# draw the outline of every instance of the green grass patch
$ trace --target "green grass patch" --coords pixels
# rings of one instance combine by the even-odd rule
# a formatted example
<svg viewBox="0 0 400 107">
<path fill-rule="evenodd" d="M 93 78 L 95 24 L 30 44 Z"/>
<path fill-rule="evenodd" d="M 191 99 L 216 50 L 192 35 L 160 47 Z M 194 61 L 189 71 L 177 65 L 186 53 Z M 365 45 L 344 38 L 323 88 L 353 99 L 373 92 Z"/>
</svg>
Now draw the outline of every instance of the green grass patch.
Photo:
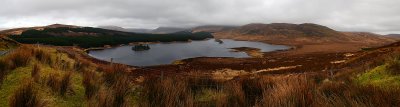
<svg viewBox="0 0 400 107">
<path fill-rule="evenodd" d="M 9 105 L 8 100 L 9 102 L 9 98 L 20 85 L 23 84 L 24 81 L 26 81 L 26 79 L 31 79 L 30 76 L 30 70 L 33 68 L 29 66 L 30 67 L 21 67 L 14 70 L 9 73 L 3 81 L 3 82 L 0 87 L 0 107 L 8 107 Z"/>
<path fill-rule="evenodd" d="M 383 88 L 384 89 L 396 88 L 400 87 L 400 75 L 395 75 L 391 74 L 389 70 L 387 69 L 387 65 L 381 65 L 357 77 L 356 80 L 359 84 L 364 85 L 371 85 Z"/>
<path fill-rule="evenodd" d="M 47 106 L 54 107 L 71 107 L 84 106 L 86 105 L 85 98 L 85 90 L 82 84 L 83 77 L 80 72 L 75 72 L 73 68 L 74 60 L 70 58 L 64 53 L 58 53 L 55 49 L 51 48 L 43 48 L 43 50 L 51 55 L 51 60 L 53 60 L 53 64 L 42 63 L 37 60 L 32 60 L 25 66 L 17 68 L 8 72 L 8 73 L 2 82 L 0 86 L 0 107 L 8 107 L 10 98 L 18 87 L 28 80 L 32 79 L 31 74 L 34 65 L 38 64 L 40 68 L 39 76 L 40 75 L 39 81 L 35 82 L 34 85 L 35 89 L 38 89 L 38 94 L 47 102 Z M 58 92 L 54 92 L 50 87 L 46 85 L 47 77 L 52 74 L 57 74 L 62 76 L 68 72 L 72 72 L 70 88 L 65 96 L 61 96 Z M 60 65 L 64 65 L 67 64 L 68 66 L 67 68 L 61 69 Z M 62 63 L 58 63 L 61 61 Z"/>
</svg>

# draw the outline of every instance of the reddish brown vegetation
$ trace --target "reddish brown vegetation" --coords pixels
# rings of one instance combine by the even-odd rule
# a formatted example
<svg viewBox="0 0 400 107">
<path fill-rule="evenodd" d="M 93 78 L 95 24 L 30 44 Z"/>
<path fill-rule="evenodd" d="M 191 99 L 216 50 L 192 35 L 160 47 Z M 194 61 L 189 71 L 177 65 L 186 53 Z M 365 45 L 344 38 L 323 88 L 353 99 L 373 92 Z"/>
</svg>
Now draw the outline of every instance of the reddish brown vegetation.
<svg viewBox="0 0 400 107">
<path fill-rule="evenodd" d="M 118 64 L 112 64 L 114 65 L 110 65 L 103 70 L 102 69 L 103 73 L 103 77 L 104 81 L 106 84 L 111 86 L 111 85 L 116 83 L 119 78 L 124 76 L 124 74 L 125 76 L 128 69 L 128 67 L 124 65 Z"/>
<path fill-rule="evenodd" d="M 123 65 L 115 64 L 109 66 L 102 70 L 102 81 L 99 81 L 95 80 L 96 75 L 94 72 L 86 71 L 86 73 L 84 73 L 84 79 L 83 83 L 85 87 L 86 92 L 85 90 L 86 98 L 90 101 L 89 106 L 115 107 L 125 107 L 129 105 L 128 100 L 128 95 L 132 93 L 132 89 L 133 85 L 127 73 L 127 67 Z"/>
<path fill-rule="evenodd" d="M 98 81 L 94 80 L 98 77 L 96 77 L 96 73 L 92 71 L 84 71 L 83 74 L 83 79 L 82 83 L 85 88 L 85 96 L 87 99 L 91 99 L 98 91 L 99 89 L 99 85 Z"/>
<path fill-rule="evenodd" d="M 18 67 L 26 66 L 28 64 L 31 59 L 32 54 L 29 48 L 27 47 L 21 47 L 12 52 L 3 59 L 7 61 L 8 61 L 8 67 L 6 68 L 10 69 L 14 69 Z"/>
<path fill-rule="evenodd" d="M 197 79 L 190 77 L 165 77 L 164 81 L 157 78 L 147 79 L 143 84 L 143 88 L 141 93 L 140 106 L 207 106 L 230 107 L 246 107 L 250 106 L 265 107 L 279 107 L 283 106 L 292 107 L 305 107 L 314 106 L 318 107 L 327 106 L 365 106 L 369 107 L 382 106 L 395 106 L 400 104 L 400 95 L 399 90 L 383 90 L 377 87 L 359 86 L 352 83 L 346 83 L 339 81 L 326 81 L 322 82 L 320 78 L 326 78 L 326 76 L 314 75 L 304 75 L 282 76 L 278 75 L 276 76 L 261 76 L 248 78 L 244 77 L 239 79 L 223 82 L 219 82 L 215 80 L 189 80 L 192 79 Z M 223 94 L 216 99 L 211 99 L 205 102 L 204 101 L 200 102 L 194 95 L 203 89 L 211 89 Z M 194 82 L 196 81 L 204 81 L 202 82 Z"/>
</svg>

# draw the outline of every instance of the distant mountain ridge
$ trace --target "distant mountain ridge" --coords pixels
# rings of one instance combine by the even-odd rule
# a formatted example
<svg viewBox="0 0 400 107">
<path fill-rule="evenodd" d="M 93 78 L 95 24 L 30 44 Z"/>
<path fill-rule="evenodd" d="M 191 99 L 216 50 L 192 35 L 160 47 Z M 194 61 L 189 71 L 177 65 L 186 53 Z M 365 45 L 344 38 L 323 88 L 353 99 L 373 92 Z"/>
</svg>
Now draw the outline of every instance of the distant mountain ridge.
<svg viewBox="0 0 400 107">
<path fill-rule="evenodd" d="M 400 40 L 400 34 L 388 34 L 383 36 L 387 37 L 392 38 L 399 40 Z"/>
<path fill-rule="evenodd" d="M 206 26 L 201 26 L 195 27 L 191 29 L 191 32 L 208 32 L 213 33 L 225 31 L 230 30 L 238 27 L 236 26 L 231 26 L 215 25 L 204 25 Z"/>
<path fill-rule="evenodd" d="M 163 34 L 172 33 L 179 32 L 187 30 L 187 28 L 183 28 L 171 27 L 159 27 L 151 31 L 151 33 L 156 34 Z"/>
<path fill-rule="evenodd" d="M 237 27 L 238 26 L 233 26 L 215 25 L 203 25 L 205 26 L 201 26 L 190 28 L 186 28 L 168 27 L 159 27 L 155 29 L 143 29 L 125 28 L 117 26 L 98 26 L 98 28 L 121 31 L 127 32 L 144 33 L 160 34 L 164 34 L 180 32 L 194 32 L 192 33 L 201 32 L 208 32 L 212 33 L 219 32 L 232 29 Z"/>
<path fill-rule="evenodd" d="M 182 28 L 168 27 L 161 27 L 154 29 L 139 29 L 129 28 L 125 28 L 117 26 L 100 26 L 97 28 L 100 28 L 112 30 L 128 32 L 139 33 L 143 33 L 160 34 L 166 34 L 179 32 L 187 30 L 186 28 Z"/>
<path fill-rule="evenodd" d="M 117 26 L 98 26 L 98 28 L 113 30 L 127 32 L 142 33 L 151 33 L 152 29 L 141 29 L 129 28 L 125 28 Z"/>
</svg>

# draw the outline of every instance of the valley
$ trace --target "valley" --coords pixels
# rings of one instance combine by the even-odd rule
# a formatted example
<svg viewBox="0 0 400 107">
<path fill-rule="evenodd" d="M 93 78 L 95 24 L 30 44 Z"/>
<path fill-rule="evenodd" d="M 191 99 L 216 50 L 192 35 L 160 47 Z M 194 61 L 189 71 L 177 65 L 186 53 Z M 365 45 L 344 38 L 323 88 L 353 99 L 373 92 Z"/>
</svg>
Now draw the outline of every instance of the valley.
<svg viewBox="0 0 400 107">
<path fill-rule="evenodd" d="M 321 25 L 313 24 L 298 24 L 275 23 L 271 24 L 250 24 L 238 27 L 226 26 L 204 26 L 192 28 L 191 32 L 181 32 L 165 34 L 145 34 L 67 25 L 53 25 L 42 27 L 24 28 L 2 31 L 1 50 L 14 50 L 0 57 L 0 94 L 0 106 L 12 106 L 24 90 L 37 90 L 29 94 L 41 98 L 34 101 L 38 105 L 44 104 L 48 106 L 105 106 L 109 107 L 140 106 L 152 107 L 159 106 L 238 106 L 242 107 L 249 106 L 355 106 L 359 105 L 372 106 L 388 106 L 399 105 L 400 91 L 398 72 L 400 44 L 396 39 L 382 36 L 377 34 L 361 32 L 340 32 Z M 148 46 L 149 49 L 137 51 L 132 48 L 138 45 Z"/>
</svg>

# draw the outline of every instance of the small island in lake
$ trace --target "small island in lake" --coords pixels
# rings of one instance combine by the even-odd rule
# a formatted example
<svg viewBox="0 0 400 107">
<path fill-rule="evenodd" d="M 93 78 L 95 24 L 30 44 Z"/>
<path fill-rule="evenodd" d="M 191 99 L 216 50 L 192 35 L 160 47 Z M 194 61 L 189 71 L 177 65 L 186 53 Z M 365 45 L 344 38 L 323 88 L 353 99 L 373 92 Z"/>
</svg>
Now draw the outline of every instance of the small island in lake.
<svg viewBox="0 0 400 107">
<path fill-rule="evenodd" d="M 219 39 L 215 39 L 215 42 L 218 42 L 219 44 L 223 44 L 223 41 Z"/>
<path fill-rule="evenodd" d="M 150 49 L 149 45 L 145 44 L 147 45 L 141 44 L 137 45 L 136 45 L 132 47 L 132 50 L 137 51 L 142 51 L 149 50 Z"/>
</svg>

